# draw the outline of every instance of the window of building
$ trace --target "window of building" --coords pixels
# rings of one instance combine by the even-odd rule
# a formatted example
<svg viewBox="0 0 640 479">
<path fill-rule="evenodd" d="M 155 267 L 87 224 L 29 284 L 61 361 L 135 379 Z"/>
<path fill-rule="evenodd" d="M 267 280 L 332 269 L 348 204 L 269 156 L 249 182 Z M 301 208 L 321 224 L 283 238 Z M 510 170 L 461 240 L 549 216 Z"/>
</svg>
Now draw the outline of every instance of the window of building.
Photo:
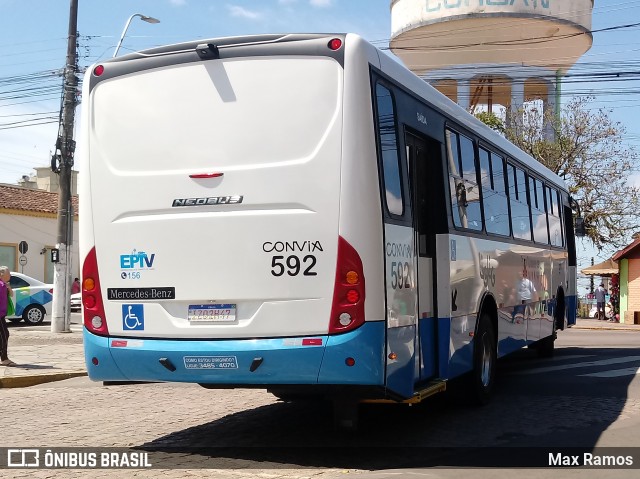
<svg viewBox="0 0 640 479">
<path fill-rule="evenodd" d="M 11 271 L 15 271 L 17 267 L 17 255 L 18 253 L 17 246 L 12 244 L 0 244 L 0 266 L 5 266 L 9 267 Z"/>
</svg>

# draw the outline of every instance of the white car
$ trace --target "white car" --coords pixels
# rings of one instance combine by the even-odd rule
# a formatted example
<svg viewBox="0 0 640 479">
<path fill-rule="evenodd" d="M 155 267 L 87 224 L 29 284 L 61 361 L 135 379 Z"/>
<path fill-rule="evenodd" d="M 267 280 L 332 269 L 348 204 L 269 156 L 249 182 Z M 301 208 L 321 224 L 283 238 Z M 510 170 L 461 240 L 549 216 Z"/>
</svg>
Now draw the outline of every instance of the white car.
<svg viewBox="0 0 640 479">
<path fill-rule="evenodd" d="M 70 311 L 74 312 L 78 312 L 81 311 L 81 303 L 82 299 L 81 297 L 81 293 L 75 293 L 70 296 Z"/>
<path fill-rule="evenodd" d="M 608 302 L 605 306 L 605 313 L 606 319 L 611 319 L 613 315 L 613 311 L 610 304 Z M 597 309 L 596 305 L 592 305 L 591 309 L 589 311 L 589 318 L 596 318 Z"/>
<path fill-rule="evenodd" d="M 23 274 L 14 272 L 11 273 L 10 285 L 13 291 L 12 298 L 15 309 L 15 315 L 6 318 L 13 322 L 18 322 L 23 320 L 28 324 L 40 324 L 44 319 L 46 315 L 51 315 L 51 310 L 53 295 L 53 284 L 47 284 Z"/>
</svg>

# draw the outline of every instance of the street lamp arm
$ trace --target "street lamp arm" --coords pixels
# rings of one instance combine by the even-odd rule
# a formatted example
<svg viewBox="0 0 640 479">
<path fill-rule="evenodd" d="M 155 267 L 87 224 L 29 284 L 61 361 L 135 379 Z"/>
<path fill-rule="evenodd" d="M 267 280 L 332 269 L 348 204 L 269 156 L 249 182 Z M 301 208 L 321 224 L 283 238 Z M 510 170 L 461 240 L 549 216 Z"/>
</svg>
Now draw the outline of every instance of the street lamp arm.
<svg viewBox="0 0 640 479">
<path fill-rule="evenodd" d="M 133 18 L 138 17 L 145 22 L 154 24 L 156 23 L 160 23 L 160 20 L 139 13 L 135 13 L 129 17 L 126 23 L 114 52 L 113 57 L 114 58 L 116 57 L 125 37 L 127 31 Z"/>
<path fill-rule="evenodd" d="M 137 16 L 143 17 L 142 16 L 142 14 L 137 13 L 130 16 L 127 21 L 124 28 L 114 52 L 113 57 L 115 58 L 122 44 L 127 31 L 132 20 Z"/>
</svg>

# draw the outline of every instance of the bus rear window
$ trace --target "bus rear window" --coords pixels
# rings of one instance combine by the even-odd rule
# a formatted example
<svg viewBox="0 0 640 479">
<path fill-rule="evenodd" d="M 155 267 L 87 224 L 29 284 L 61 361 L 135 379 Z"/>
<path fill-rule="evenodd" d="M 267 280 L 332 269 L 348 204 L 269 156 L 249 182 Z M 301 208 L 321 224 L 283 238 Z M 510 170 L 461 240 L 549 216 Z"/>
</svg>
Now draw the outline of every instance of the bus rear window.
<svg viewBox="0 0 640 479">
<path fill-rule="evenodd" d="M 92 146 L 99 148 L 104 160 L 119 171 L 161 171 L 275 164 L 312 158 L 323 143 L 328 131 L 340 120 L 343 70 L 335 60 L 326 57 L 292 58 L 269 57 L 256 59 L 244 58 L 174 66 L 149 70 L 100 83 L 91 94 L 92 110 L 99 113 L 91 121 Z"/>
</svg>

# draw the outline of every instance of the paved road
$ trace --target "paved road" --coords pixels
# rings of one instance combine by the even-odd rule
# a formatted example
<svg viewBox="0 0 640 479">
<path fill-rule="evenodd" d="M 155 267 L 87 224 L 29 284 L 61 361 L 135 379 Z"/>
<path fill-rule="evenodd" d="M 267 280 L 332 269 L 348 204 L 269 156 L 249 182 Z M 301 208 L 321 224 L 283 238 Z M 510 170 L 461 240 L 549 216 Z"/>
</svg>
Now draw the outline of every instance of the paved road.
<svg viewBox="0 0 640 479">
<path fill-rule="evenodd" d="M 26 447 L 99 446 L 139 447 L 153 451 L 169 447 L 187 453 L 204 446 L 225 456 L 212 460 L 204 454 L 175 455 L 186 469 L 136 471 L 137 477 L 189 477 L 212 476 L 212 471 L 195 468 L 203 463 L 216 470 L 214 477 L 332 478 L 352 476 L 381 479 L 394 477 L 460 477 L 462 469 L 417 468 L 421 461 L 446 466 L 456 464 L 464 453 L 471 467 L 479 465 L 476 446 L 510 447 L 615 446 L 640 445 L 640 390 L 638 374 L 640 367 L 640 332 L 571 330 L 560 336 L 556 358 L 542 361 L 526 350 L 500 363 L 500 385 L 493 403 L 483 408 L 470 408 L 441 396 L 420 407 L 390 406 L 366 406 L 361 413 L 361 430 L 352 434 L 337 433 L 331 427 L 331 409 L 321 404 L 296 404 L 279 402 L 266 392 L 255 390 L 206 390 L 194 385 L 147 384 L 105 387 L 82 378 L 23 389 L 0 390 L 4 417 L 12 419 L 10 428 L 3 427 L 1 445 Z M 520 477 L 608 477 L 636 477 L 637 471 L 518 470 Z M 56 477 L 52 471 L 10 471 L 6 477 Z M 473 477 L 513 477 L 514 471 L 486 471 L 474 469 Z M 122 477 L 122 471 L 91 471 L 91 477 Z M 59 477 L 86 477 L 87 471 L 58 471 Z M 233 447 L 222 450 L 211 447 Z"/>
</svg>

